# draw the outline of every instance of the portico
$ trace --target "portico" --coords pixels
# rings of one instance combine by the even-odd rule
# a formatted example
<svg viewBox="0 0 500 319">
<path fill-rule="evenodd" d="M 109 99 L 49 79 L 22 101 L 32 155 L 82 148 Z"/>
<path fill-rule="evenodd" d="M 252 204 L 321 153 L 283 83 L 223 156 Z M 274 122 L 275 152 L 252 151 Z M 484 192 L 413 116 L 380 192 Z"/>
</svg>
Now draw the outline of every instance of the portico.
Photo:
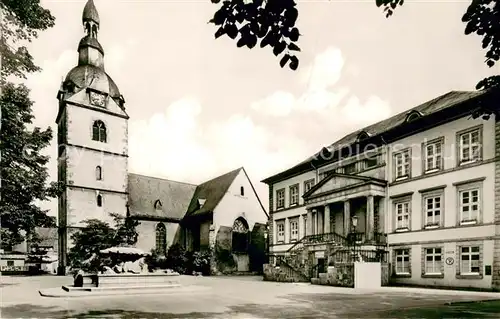
<svg viewBox="0 0 500 319">
<path fill-rule="evenodd" d="M 383 225 L 378 221 L 382 221 L 383 209 L 383 202 L 385 194 L 386 181 L 369 177 L 334 173 L 324 179 L 308 192 L 304 196 L 307 211 L 306 228 L 306 235 L 315 235 L 335 233 L 345 237 L 351 232 L 356 232 L 356 241 L 367 243 L 379 243 L 384 229 Z M 358 221 L 356 229 L 352 229 L 352 219 L 355 215 Z"/>
</svg>

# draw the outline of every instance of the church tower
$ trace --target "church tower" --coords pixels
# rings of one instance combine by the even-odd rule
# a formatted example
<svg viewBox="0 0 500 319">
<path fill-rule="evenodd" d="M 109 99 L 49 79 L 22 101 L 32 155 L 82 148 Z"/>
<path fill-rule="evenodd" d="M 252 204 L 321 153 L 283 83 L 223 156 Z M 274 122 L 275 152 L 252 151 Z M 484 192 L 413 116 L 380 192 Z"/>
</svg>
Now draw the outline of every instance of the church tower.
<svg viewBox="0 0 500 319">
<path fill-rule="evenodd" d="M 88 0 L 83 11 L 82 21 L 85 33 L 78 46 L 78 65 L 69 71 L 57 95 L 59 109 L 56 121 L 58 128 L 58 180 L 64 184 L 64 192 L 60 195 L 58 205 L 59 241 L 59 274 L 64 275 L 68 266 L 67 253 L 71 245 L 71 234 L 77 229 L 86 226 L 82 222 L 87 219 L 97 219 L 113 223 L 109 213 L 127 214 L 128 157 L 128 116 L 125 109 L 125 102 L 117 86 L 104 69 L 104 51 L 98 40 L 100 21 L 98 12 L 92 0 Z"/>
</svg>

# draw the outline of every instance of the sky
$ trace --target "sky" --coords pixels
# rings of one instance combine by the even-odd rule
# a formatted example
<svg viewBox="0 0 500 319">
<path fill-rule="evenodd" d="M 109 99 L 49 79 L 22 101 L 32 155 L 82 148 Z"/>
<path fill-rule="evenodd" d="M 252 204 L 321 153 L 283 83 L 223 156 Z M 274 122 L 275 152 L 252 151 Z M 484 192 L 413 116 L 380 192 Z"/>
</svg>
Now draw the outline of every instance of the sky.
<svg viewBox="0 0 500 319">
<path fill-rule="evenodd" d="M 127 0 L 94 0 L 100 16 L 101 23 L 98 38 L 105 51 L 105 69 L 117 84 L 126 101 L 126 109 L 129 115 L 129 172 L 197 184 L 241 166 L 245 167 L 264 206 L 268 207 L 267 187 L 261 180 L 294 165 L 352 131 L 374 123 L 453 90 L 473 90 L 477 82 L 495 71 L 486 67 L 480 37 L 466 36 L 461 18 L 468 5 L 468 1 L 407 1 L 388 20 L 374 1 L 298 0 L 299 18 L 297 24 L 302 35 L 298 43 L 302 49 L 299 69 L 280 68 L 279 61 L 268 48 L 236 48 L 236 42 L 224 37 L 214 40 L 215 26 L 207 23 L 218 7 L 209 0 Z M 51 11 L 56 19 L 54 27 L 42 33 L 29 47 L 35 61 L 44 70 L 28 77 L 27 84 L 32 90 L 36 126 L 57 128 L 55 122 L 58 106 L 56 97 L 61 81 L 77 62 L 77 45 L 84 34 L 80 16 L 87 0 L 41 0 L 42 5 Z M 49 169 L 52 180 L 57 180 L 56 158 L 57 149 L 55 135 L 52 144 L 46 151 L 51 157 Z M 57 215 L 57 204 L 53 201 L 43 205 L 51 215 Z"/>
</svg>

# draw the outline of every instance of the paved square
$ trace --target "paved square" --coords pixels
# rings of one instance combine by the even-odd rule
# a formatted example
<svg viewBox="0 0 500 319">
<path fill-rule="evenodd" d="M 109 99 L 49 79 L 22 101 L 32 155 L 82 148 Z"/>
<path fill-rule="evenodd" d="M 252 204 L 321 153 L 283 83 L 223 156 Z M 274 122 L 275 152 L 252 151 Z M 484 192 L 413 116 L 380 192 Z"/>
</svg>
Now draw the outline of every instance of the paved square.
<svg viewBox="0 0 500 319">
<path fill-rule="evenodd" d="M 163 294 L 136 295 L 105 297 L 71 298 L 47 298 L 39 296 L 38 289 L 56 287 L 70 283 L 72 279 L 68 277 L 38 276 L 40 277 L 2 277 L 2 318 L 69 318 L 101 317 L 126 318 L 292 318 L 440 318 L 446 317 L 496 318 L 500 312 L 500 302 L 465 304 L 446 306 L 447 302 L 500 299 L 500 294 L 396 288 L 383 288 L 376 291 L 361 291 L 353 289 L 302 284 L 263 282 L 260 277 L 201 277 L 181 276 L 180 281 L 185 286 L 195 285 L 204 289 L 191 290 L 186 289 L 181 292 L 167 291 Z"/>
</svg>

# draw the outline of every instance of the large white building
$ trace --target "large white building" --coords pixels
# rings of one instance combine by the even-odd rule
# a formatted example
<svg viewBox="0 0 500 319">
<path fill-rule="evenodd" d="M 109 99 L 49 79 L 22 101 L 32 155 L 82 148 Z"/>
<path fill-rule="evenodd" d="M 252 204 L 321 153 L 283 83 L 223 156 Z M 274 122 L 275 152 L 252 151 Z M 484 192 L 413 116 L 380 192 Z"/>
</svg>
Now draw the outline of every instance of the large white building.
<svg viewBox="0 0 500 319">
<path fill-rule="evenodd" d="M 104 50 L 98 40 L 100 22 L 98 13 L 93 1 L 89 0 L 85 6 L 82 19 L 85 33 L 78 46 L 78 64 L 66 76 L 57 95 L 59 102 L 59 110 L 56 120 L 58 127 L 58 180 L 64 184 L 64 191 L 59 198 L 58 217 L 58 231 L 59 273 L 64 273 L 68 264 L 67 253 L 71 245 L 71 234 L 84 226 L 83 220 L 94 218 L 112 223 L 111 212 L 140 220 L 138 228 L 139 238 L 136 246 L 146 251 L 155 249 L 163 255 L 172 243 L 184 244 L 188 250 L 198 250 L 216 247 L 230 251 L 234 258 L 234 267 L 214 267 L 221 271 L 247 271 L 259 266 L 252 262 L 253 257 L 262 261 L 265 248 L 264 235 L 268 216 L 257 195 L 246 172 L 242 167 L 198 185 L 128 173 L 128 116 L 125 106 L 125 100 L 112 78 L 104 70 Z"/>
<path fill-rule="evenodd" d="M 367 251 L 386 249 L 390 256 L 386 261 L 390 266 L 390 276 L 393 283 L 412 285 L 490 288 L 500 288 L 500 116 L 471 119 L 471 114 L 480 107 L 498 110 L 499 96 L 495 91 L 472 92 L 459 92 L 453 91 L 385 120 L 349 134 L 303 162 L 263 181 L 269 185 L 270 237 L 270 253 L 276 255 L 293 256 L 294 250 L 307 248 L 312 268 L 335 263 L 336 253 L 328 250 L 328 243 L 345 245 L 347 234 L 355 234 L 355 243 Z M 307 266 L 303 261 L 296 263 L 296 269 Z M 353 215 L 358 225 L 353 228 Z"/>
</svg>

